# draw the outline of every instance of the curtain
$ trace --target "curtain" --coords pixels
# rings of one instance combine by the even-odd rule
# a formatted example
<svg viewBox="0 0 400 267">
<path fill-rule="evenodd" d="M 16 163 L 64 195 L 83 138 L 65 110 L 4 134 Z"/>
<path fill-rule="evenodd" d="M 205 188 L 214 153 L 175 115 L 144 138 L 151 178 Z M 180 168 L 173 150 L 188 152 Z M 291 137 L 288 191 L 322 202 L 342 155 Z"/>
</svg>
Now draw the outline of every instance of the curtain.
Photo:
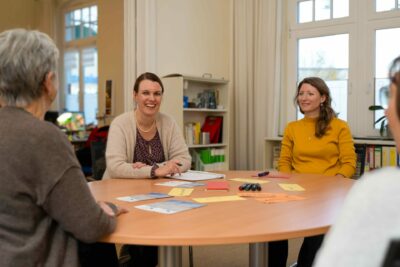
<svg viewBox="0 0 400 267">
<path fill-rule="evenodd" d="M 279 85 L 277 75 L 279 68 L 276 43 L 279 37 L 277 33 L 277 19 L 278 0 L 233 0 L 233 70 L 234 132 L 234 150 L 233 154 L 235 169 L 255 169 L 260 170 L 264 165 L 264 140 L 266 136 L 276 136 L 278 125 Z"/>
<path fill-rule="evenodd" d="M 132 110 L 134 104 L 132 100 L 132 89 L 137 76 L 146 71 L 156 72 L 156 59 L 155 55 L 156 47 L 156 20 L 154 19 L 156 16 L 156 0 L 124 0 L 124 53 L 125 57 L 124 62 L 124 84 L 123 88 L 129 88 L 124 90 L 125 105 L 124 110 L 128 111 Z"/>
</svg>

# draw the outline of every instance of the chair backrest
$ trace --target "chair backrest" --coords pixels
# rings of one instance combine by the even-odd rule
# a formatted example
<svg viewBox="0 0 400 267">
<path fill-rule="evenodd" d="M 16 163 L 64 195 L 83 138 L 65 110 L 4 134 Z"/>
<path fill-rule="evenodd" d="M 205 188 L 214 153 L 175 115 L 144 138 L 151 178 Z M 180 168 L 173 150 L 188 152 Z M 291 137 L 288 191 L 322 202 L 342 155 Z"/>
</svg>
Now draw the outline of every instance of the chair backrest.
<svg viewBox="0 0 400 267">
<path fill-rule="evenodd" d="M 85 147 L 90 148 L 91 143 L 94 142 L 103 141 L 101 142 L 106 142 L 108 136 L 109 126 L 103 126 L 99 128 L 97 128 L 97 127 L 92 130 L 85 144 Z"/>
<path fill-rule="evenodd" d="M 92 177 L 97 180 L 101 180 L 106 168 L 105 152 L 106 148 L 106 142 L 98 141 L 92 141 L 91 144 L 91 149 L 92 169 Z"/>
<path fill-rule="evenodd" d="M 387 250 L 383 265 L 381 266 L 384 267 L 400 267 L 400 239 L 393 239 L 395 240 L 391 240 L 388 250 Z"/>
</svg>

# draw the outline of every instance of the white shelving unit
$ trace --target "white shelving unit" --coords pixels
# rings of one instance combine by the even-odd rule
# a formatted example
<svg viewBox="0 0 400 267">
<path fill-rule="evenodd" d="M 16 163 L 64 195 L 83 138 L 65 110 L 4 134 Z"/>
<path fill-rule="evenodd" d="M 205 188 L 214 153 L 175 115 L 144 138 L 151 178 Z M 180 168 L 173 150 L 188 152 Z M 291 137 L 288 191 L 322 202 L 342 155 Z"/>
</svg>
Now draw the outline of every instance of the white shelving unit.
<svg viewBox="0 0 400 267">
<path fill-rule="evenodd" d="M 272 169 L 273 157 L 273 147 L 280 144 L 282 140 L 282 137 L 266 137 L 264 143 L 264 169 Z M 354 143 L 357 144 L 377 145 L 388 146 L 395 146 L 395 142 L 392 140 L 388 140 L 370 137 L 366 137 L 364 138 L 354 138 Z"/>
<path fill-rule="evenodd" d="M 214 148 L 223 149 L 225 158 L 224 162 L 218 169 L 225 170 L 229 170 L 229 102 L 228 81 L 223 79 L 217 79 L 189 76 L 176 74 L 172 76 L 162 78 L 165 91 L 164 92 L 161 108 L 161 112 L 163 112 L 173 116 L 185 136 L 184 128 L 186 123 L 195 122 L 200 122 L 201 126 L 202 126 L 207 116 L 220 116 L 223 118 L 222 133 L 222 143 L 202 144 L 192 144 L 188 145 L 189 149 L 198 151 L 198 150 L 206 148 Z M 183 97 L 187 95 L 189 102 L 194 102 L 200 92 L 201 93 L 208 90 L 215 91 L 217 108 L 217 109 L 189 107 L 183 107 Z"/>
</svg>

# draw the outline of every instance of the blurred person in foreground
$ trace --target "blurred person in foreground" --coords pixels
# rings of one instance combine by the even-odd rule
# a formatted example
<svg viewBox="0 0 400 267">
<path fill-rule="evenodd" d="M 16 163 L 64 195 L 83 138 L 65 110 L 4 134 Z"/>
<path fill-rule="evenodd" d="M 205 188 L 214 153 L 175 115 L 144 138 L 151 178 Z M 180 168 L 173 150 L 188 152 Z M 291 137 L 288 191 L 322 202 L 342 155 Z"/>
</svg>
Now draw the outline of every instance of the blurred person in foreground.
<svg viewBox="0 0 400 267">
<path fill-rule="evenodd" d="M 0 33 L 0 102 L 2 107 L 0 111 L 0 242 L 0 266 L 94 266 L 89 257 L 90 245 L 85 243 L 95 242 L 115 229 L 117 215 L 124 211 L 112 204 L 103 202 L 96 203 L 88 188 L 79 164 L 75 157 L 73 149 L 66 136 L 55 126 L 43 120 L 46 112 L 56 97 L 58 89 L 57 68 L 58 50 L 52 40 L 45 33 L 20 29 L 14 29 Z M 106 244 L 93 244 L 93 249 L 98 248 L 97 259 L 109 266 L 117 264 L 116 254 Z M 111 252 L 111 257 L 106 256 L 107 252 Z"/>
<path fill-rule="evenodd" d="M 368 173 L 355 183 L 347 196 L 341 212 L 338 218 L 329 231 L 313 266 L 322 267 L 338 266 L 343 267 L 354 267 L 399 266 L 399 249 L 396 257 L 397 263 L 388 263 L 384 264 L 386 256 L 393 240 L 400 240 L 400 214 L 399 210 L 400 202 L 400 169 L 392 167 L 387 167 L 380 170 L 376 170 Z M 390 81 L 390 96 L 388 108 L 385 112 L 389 122 L 390 129 L 396 144 L 397 151 L 400 152 L 400 56 L 392 62 L 389 73 Z"/>
</svg>

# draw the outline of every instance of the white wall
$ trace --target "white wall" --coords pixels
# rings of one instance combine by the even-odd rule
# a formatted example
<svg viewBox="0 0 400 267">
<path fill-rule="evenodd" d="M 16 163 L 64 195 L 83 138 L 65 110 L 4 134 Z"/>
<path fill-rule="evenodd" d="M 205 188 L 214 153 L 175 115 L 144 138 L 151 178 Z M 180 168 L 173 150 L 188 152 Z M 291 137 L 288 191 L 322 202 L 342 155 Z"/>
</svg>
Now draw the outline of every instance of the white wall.
<svg viewBox="0 0 400 267">
<path fill-rule="evenodd" d="M 200 76 L 205 73 L 210 73 L 216 78 L 222 78 L 229 79 L 231 62 L 231 50 L 232 46 L 231 25 L 231 10 L 232 0 L 227 0 L 158 0 L 156 3 L 156 40 L 157 44 L 156 49 L 156 69 L 159 75 L 163 75 L 173 73 L 180 73 Z"/>
</svg>

